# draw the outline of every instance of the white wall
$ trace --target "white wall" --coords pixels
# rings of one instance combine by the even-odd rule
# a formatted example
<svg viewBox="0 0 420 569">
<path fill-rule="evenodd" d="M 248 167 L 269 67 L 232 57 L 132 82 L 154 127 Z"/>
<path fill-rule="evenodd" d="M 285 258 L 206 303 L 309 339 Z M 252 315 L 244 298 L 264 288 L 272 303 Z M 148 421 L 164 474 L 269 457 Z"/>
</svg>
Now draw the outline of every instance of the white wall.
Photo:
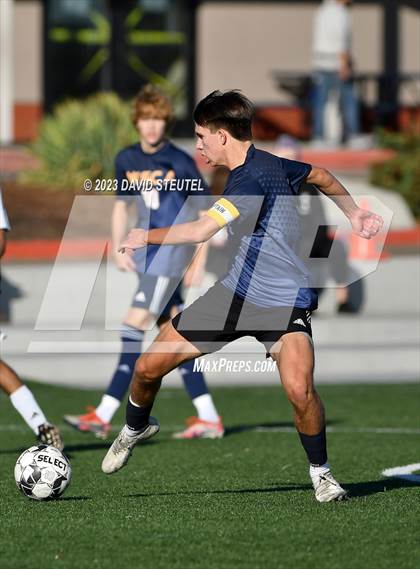
<svg viewBox="0 0 420 569">
<path fill-rule="evenodd" d="M 288 5 L 263 2 L 236 3 L 232 2 L 213 3 L 209 1 L 199 7 L 197 17 L 197 96 L 201 97 L 214 89 L 240 88 L 256 102 L 286 102 L 290 100 L 286 94 L 282 95 L 277 89 L 270 73 L 275 70 L 311 72 L 311 44 L 313 16 L 318 3 L 299 5 Z M 382 63 L 382 11 L 379 6 L 369 5 L 362 6 L 356 5 L 351 10 L 353 29 L 353 49 L 357 70 L 361 72 L 380 72 Z M 403 49 L 411 54 L 409 64 L 412 68 L 415 21 L 411 20 L 408 25 L 404 15 L 404 41 L 409 47 Z M 372 89 L 369 94 L 374 94 Z"/>
<path fill-rule="evenodd" d="M 14 102 L 35 103 L 42 102 L 43 95 L 42 82 L 42 37 L 43 32 L 42 23 L 42 9 L 41 2 L 28 0 L 14 3 L 14 72 L 15 76 L 14 83 Z"/>
</svg>

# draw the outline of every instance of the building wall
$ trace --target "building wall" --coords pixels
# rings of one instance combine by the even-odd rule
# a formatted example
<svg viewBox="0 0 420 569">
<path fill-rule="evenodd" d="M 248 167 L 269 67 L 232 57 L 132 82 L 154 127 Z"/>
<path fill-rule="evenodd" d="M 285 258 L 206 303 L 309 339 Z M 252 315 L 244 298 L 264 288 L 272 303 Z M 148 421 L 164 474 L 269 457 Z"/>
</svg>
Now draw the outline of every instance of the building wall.
<svg viewBox="0 0 420 569">
<path fill-rule="evenodd" d="M 15 139 L 18 141 L 31 139 L 35 135 L 37 126 L 42 113 L 42 102 L 43 98 L 42 85 L 43 78 L 42 59 L 42 6 L 40 1 L 36 0 L 14 2 L 14 94 L 15 104 L 14 123 Z"/>
<path fill-rule="evenodd" d="M 313 15 L 319 2 L 308 3 L 242 2 L 204 0 L 197 9 L 197 50 L 196 79 L 197 97 L 201 97 L 214 89 L 240 88 L 259 104 L 295 104 L 293 97 L 278 90 L 271 74 L 274 70 L 293 71 L 307 73 L 311 71 L 311 43 Z M 42 115 L 43 93 L 43 13 L 42 0 L 14 0 L 14 78 L 15 100 L 15 141 L 29 140 L 33 138 Z M 382 68 L 382 10 L 379 3 L 362 5 L 356 4 L 352 9 L 354 55 L 357 69 L 362 72 L 380 72 Z M 400 68 L 402 72 L 420 71 L 420 11 L 403 6 L 400 11 Z M 413 89 L 402 89 L 401 102 L 411 105 L 416 103 Z M 372 84 L 368 91 L 368 100 L 373 101 L 376 94 Z"/>
<path fill-rule="evenodd" d="M 38 103 L 42 100 L 42 9 L 40 1 L 23 1 L 15 2 L 14 7 L 14 41 L 15 97 L 15 102 Z"/>
<path fill-rule="evenodd" d="M 201 97 L 214 89 L 240 88 L 258 103 L 291 103 L 291 97 L 278 90 L 271 76 L 272 70 L 311 72 L 311 43 L 313 18 L 318 2 L 293 6 L 268 2 L 214 2 L 210 0 L 200 5 L 197 16 L 197 96 Z M 359 72 L 381 72 L 383 56 L 382 41 L 383 15 L 380 5 L 355 5 L 350 9 L 353 29 L 353 51 L 356 67 Z M 400 17 L 401 71 L 419 71 L 419 56 L 420 12 L 413 9 L 402 8 Z M 368 92 L 368 100 L 374 101 L 375 92 L 372 84 Z M 409 102 L 404 95 L 402 102 Z"/>
<path fill-rule="evenodd" d="M 400 70 L 402 73 L 415 71 L 420 72 L 420 10 L 416 10 L 408 7 L 402 7 L 400 15 L 400 59 L 399 57 Z"/>
</svg>

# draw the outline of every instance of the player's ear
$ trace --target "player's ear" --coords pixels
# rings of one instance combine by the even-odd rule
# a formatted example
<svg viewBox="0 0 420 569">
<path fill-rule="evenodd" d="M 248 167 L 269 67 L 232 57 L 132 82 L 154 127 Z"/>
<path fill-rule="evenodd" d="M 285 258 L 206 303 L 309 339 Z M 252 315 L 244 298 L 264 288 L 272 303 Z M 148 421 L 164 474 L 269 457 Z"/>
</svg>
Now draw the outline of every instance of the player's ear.
<svg viewBox="0 0 420 569">
<path fill-rule="evenodd" d="M 227 139 L 227 132 L 223 129 L 219 129 L 218 131 L 219 139 L 222 145 L 226 145 Z"/>
</svg>

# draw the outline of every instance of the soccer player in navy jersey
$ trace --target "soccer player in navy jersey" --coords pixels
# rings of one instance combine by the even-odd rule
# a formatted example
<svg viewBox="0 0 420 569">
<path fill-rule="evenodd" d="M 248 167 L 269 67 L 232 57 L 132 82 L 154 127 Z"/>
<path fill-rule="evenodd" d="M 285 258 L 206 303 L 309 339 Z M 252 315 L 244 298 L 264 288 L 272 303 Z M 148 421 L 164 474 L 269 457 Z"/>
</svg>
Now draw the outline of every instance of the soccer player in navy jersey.
<svg viewBox="0 0 420 569">
<path fill-rule="evenodd" d="M 121 271 L 138 272 L 139 284 L 130 309 L 126 315 L 121 330 L 122 347 L 118 364 L 110 383 L 98 406 L 84 415 L 65 415 L 65 420 L 80 431 L 90 431 L 103 438 L 108 434 L 112 418 L 119 407 L 127 391 L 133 374 L 135 363 L 142 351 L 142 344 L 145 332 L 156 323 L 162 327 L 182 308 L 183 302 L 180 283 L 194 252 L 194 248 L 176 245 L 167 247 L 153 245 L 141 250 L 132 258 L 118 253 L 121 242 L 128 230 L 129 207 L 135 204 L 137 208 L 137 226 L 146 230 L 170 225 L 198 217 L 200 209 L 206 209 L 209 205 L 205 183 L 190 156 L 167 139 L 167 130 L 172 118 L 172 108 L 169 100 L 155 87 L 147 84 L 134 101 L 133 122 L 139 133 L 139 142 L 124 149 L 117 155 L 115 165 L 117 184 L 117 194 L 112 216 L 112 238 L 114 255 L 117 266 Z M 201 372 L 193 370 L 193 362 L 186 361 L 180 368 L 185 387 L 197 411 L 197 416 L 187 419 L 187 429 L 175 434 L 175 438 L 221 438 L 225 431 Z M 201 271 L 195 259 L 190 270 Z M 198 254 L 204 263 L 205 256 Z"/>
<path fill-rule="evenodd" d="M 122 250 L 131 255 L 133 251 L 153 243 L 181 244 L 205 242 L 224 226 L 228 224 L 229 236 L 239 238 L 239 243 L 226 275 L 202 296 L 174 318 L 162 331 L 148 350 L 137 361 L 126 412 L 126 424 L 110 448 L 102 463 L 102 471 L 109 474 L 121 469 L 127 462 L 136 442 L 148 439 L 159 431 L 159 423 L 150 413 L 163 376 L 182 363 L 218 349 L 233 340 L 246 335 L 252 335 L 265 346 L 266 351 L 276 362 L 286 394 L 293 407 L 296 428 L 309 462 L 309 470 L 318 502 L 344 499 L 346 492 L 334 478 L 328 466 L 324 409 L 313 382 L 314 355 L 310 319 L 311 311 L 317 307 L 316 293 L 309 287 L 309 275 L 303 262 L 298 256 L 300 223 L 295 197 L 302 181 L 314 184 L 340 207 L 359 236 L 369 239 L 382 228 L 382 218 L 358 207 L 342 184 L 325 169 L 294 161 L 290 161 L 259 150 L 253 146 L 251 128 L 254 105 L 239 91 L 215 91 L 199 102 L 193 115 L 196 124 L 197 148 L 211 166 L 226 165 L 231 172 L 222 197 L 197 221 L 154 230 L 134 229 L 122 243 Z"/>
</svg>

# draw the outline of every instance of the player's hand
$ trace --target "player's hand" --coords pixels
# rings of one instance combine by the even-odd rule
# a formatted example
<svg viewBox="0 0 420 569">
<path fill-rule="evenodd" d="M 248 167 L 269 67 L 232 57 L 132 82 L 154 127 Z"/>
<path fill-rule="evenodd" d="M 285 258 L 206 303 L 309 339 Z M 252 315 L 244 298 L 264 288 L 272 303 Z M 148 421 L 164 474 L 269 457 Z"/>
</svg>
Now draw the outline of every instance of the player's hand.
<svg viewBox="0 0 420 569">
<path fill-rule="evenodd" d="M 378 232 L 382 229 L 383 225 L 383 221 L 382 217 L 371 212 L 365 209 L 357 208 L 349 217 L 353 230 L 356 234 L 364 238 L 369 239 L 377 235 Z"/>
<path fill-rule="evenodd" d="M 132 229 L 127 236 L 122 242 L 119 249 L 119 252 L 124 254 L 125 253 L 131 254 L 135 250 L 147 246 L 147 232 L 143 229 L 139 228 L 137 229 Z"/>
<path fill-rule="evenodd" d="M 351 78 L 352 72 L 351 67 L 348 65 L 342 65 L 339 69 L 339 76 L 342 81 L 347 81 Z"/>
<path fill-rule="evenodd" d="M 125 272 L 132 272 L 136 271 L 136 266 L 133 260 L 131 255 L 127 254 L 127 255 L 120 254 L 122 253 L 118 251 L 114 253 L 114 259 L 118 270 Z"/>
</svg>

